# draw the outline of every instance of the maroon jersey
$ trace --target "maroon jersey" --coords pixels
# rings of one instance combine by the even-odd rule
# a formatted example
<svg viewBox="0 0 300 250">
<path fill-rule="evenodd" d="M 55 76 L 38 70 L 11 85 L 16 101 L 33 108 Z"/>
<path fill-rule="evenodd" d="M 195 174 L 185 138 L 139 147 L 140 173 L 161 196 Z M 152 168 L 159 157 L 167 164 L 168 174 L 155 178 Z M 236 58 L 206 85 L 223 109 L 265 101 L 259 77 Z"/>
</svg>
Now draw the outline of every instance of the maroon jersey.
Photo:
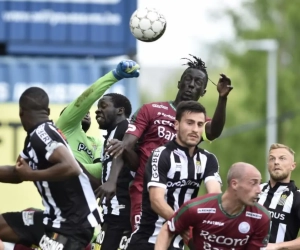
<svg viewBox="0 0 300 250">
<path fill-rule="evenodd" d="M 182 206 L 168 222 L 169 231 L 178 234 L 189 228 L 189 226 L 193 226 L 193 238 L 194 244 L 197 250 L 240 250 L 244 249 L 251 250 L 260 250 L 267 246 L 269 237 L 270 223 L 270 216 L 267 210 L 262 206 L 257 203 L 253 206 L 246 206 L 243 212 L 235 216 L 228 215 L 221 207 L 221 198 L 222 194 L 207 194 L 189 201 L 182 205 Z"/>
<path fill-rule="evenodd" d="M 171 102 L 155 102 L 143 105 L 133 116 L 126 132 L 128 134 L 136 135 L 139 139 L 138 146 L 138 154 L 140 158 L 140 164 L 136 174 L 138 176 L 142 179 L 144 175 L 145 167 L 147 161 L 153 150 L 165 144 L 170 141 L 176 136 L 176 132 L 174 126 L 175 119 L 176 113 L 176 109 Z"/>
</svg>

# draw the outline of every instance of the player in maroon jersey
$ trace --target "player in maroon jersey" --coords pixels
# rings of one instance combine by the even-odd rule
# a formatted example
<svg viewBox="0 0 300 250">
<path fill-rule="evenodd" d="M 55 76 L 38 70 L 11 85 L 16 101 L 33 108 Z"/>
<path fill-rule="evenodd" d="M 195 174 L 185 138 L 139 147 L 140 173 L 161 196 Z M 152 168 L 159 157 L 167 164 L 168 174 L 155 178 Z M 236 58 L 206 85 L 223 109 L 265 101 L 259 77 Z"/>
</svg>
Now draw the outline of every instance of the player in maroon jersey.
<svg viewBox="0 0 300 250">
<path fill-rule="evenodd" d="M 243 249 L 252 250 L 260 250 L 267 246 L 270 228 L 270 216 L 268 211 L 256 202 L 260 191 L 261 173 L 253 166 L 249 164 L 240 162 L 233 165 L 229 170 L 227 178 L 228 189 L 222 194 L 207 194 L 196 198 L 186 202 L 162 228 L 156 241 L 155 250 L 167 250 L 174 234 L 181 234 L 191 226 L 193 227 L 193 233 L 194 249 L 199 250 L 234 250 L 239 250 Z"/>
<path fill-rule="evenodd" d="M 156 102 L 143 105 L 134 115 L 127 131 L 122 141 L 113 140 L 107 145 L 108 153 L 117 157 L 122 154 L 124 160 L 128 162 L 133 169 L 131 170 L 137 170 L 133 183 L 130 187 L 131 205 L 131 223 L 134 230 L 139 222 L 142 199 L 143 182 L 145 166 L 148 158 L 154 149 L 165 144 L 169 141 L 173 139 L 176 133 L 174 126 L 176 110 L 176 106 L 182 101 L 192 100 L 196 101 L 206 93 L 208 77 L 205 65 L 201 59 L 194 57 L 195 61 L 188 61 L 188 68 L 184 71 L 178 84 L 178 92 L 175 101 L 165 102 Z M 221 135 L 225 123 L 227 96 L 232 89 L 231 80 L 222 74 L 216 87 L 219 93 L 219 101 L 214 115 L 211 121 L 208 121 L 205 126 L 205 132 L 203 135 L 203 140 L 213 140 Z M 122 166 L 113 161 L 112 164 L 112 169 L 120 169 Z M 111 183 L 111 192 L 114 192 L 115 183 Z M 133 150 L 137 143 L 137 151 Z M 112 170 L 111 174 L 116 172 Z M 107 191 L 109 195 L 109 189 Z"/>
</svg>

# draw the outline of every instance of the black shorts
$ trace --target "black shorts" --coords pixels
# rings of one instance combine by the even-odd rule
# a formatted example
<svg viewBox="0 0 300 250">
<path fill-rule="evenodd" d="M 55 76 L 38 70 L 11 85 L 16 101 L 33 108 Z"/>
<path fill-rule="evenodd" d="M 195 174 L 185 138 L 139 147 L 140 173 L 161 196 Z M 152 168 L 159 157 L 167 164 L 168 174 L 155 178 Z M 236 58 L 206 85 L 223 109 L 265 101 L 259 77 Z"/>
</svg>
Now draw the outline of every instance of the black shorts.
<svg viewBox="0 0 300 250">
<path fill-rule="evenodd" d="M 44 215 L 42 211 L 24 211 L 22 212 L 14 212 L 6 213 L 2 214 L 2 215 L 6 222 L 18 236 L 20 239 L 20 243 L 26 246 L 36 245 L 36 246 L 54 244 L 56 245 L 57 249 L 72 250 L 81 250 L 87 246 L 92 238 L 94 232 L 94 228 L 85 229 L 70 231 L 66 231 L 66 233 L 60 232 L 60 230 L 55 231 L 53 230 L 48 230 L 43 223 Z"/>
<path fill-rule="evenodd" d="M 132 232 L 130 223 L 126 226 L 122 225 L 122 221 L 119 221 L 119 224 L 113 223 L 108 223 L 104 222 L 101 228 L 101 231 L 92 245 L 92 249 L 95 250 L 122 250 L 127 248 L 127 242 L 130 237 L 131 233 Z M 129 221 L 129 217 L 128 220 Z"/>
</svg>

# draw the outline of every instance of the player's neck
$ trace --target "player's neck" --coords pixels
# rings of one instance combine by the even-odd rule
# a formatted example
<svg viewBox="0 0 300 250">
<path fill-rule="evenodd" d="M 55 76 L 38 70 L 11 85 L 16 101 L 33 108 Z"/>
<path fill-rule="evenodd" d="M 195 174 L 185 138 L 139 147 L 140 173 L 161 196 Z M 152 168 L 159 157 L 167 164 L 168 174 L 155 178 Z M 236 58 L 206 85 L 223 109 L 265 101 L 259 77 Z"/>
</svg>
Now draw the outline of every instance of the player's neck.
<svg viewBox="0 0 300 250">
<path fill-rule="evenodd" d="M 279 182 L 282 183 L 288 183 L 286 184 L 290 183 L 290 178 L 286 178 L 286 179 L 279 181 L 277 181 L 270 179 L 270 184 L 272 188 Z"/>
<path fill-rule="evenodd" d="M 48 115 L 40 114 L 40 115 L 32 113 L 28 113 L 27 116 L 26 120 L 29 121 L 26 124 L 26 131 L 29 131 L 35 127 L 39 124 L 40 124 L 49 120 L 49 116 Z"/>
<path fill-rule="evenodd" d="M 222 196 L 220 205 L 222 210 L 229 216 L 237 216 L 244 210 L 245 206 L 245 205 L 241 203 L 230 194 L 227 192 L 225 192 Z"/>
</svg>

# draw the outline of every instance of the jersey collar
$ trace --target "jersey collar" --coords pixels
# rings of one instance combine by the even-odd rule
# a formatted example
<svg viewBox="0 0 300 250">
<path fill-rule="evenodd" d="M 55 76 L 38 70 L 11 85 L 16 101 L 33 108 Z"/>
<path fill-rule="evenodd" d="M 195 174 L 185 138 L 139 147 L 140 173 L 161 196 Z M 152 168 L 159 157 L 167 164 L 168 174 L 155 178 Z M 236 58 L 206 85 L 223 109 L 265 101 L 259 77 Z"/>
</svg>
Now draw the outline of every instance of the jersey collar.
<svg viewBox="0 0 300 250">
<path fill-rule="evenodd" d="M 38 123 L 33 127 L 29 130 L 28 129 L 27 134 L 31 134 L 36 128 L 42 124 L 47 123 L 49 123 L 54 124 L 52 120 L 46 120 Z"/>
<path fill-rule="evenodd" d="M 186 147 L 184 147 L 180 145 L 176 142 L 176 138 L 174 139 L 169 143 L 172 143 L 174 148 L 178 148 L 183 151 L 184 151 L 187 156 L 190 157 L 189 153 L 189 149 Z M 193 156 L 198 153 L 198 147 L 195 146 L 195 148 Z"/>
<path fill-rule="evenodd" d="M 296 186 L 294 181 L 292 180 L 288 183 L 276 182 L 275 186 L 272 188 L 269 180 L 268 184 L 271 189 L 276 189 L 281 186 L 286 186 L 291 189 L 294 190 L 294 189 L 298 189 Z"/>
</svg>

